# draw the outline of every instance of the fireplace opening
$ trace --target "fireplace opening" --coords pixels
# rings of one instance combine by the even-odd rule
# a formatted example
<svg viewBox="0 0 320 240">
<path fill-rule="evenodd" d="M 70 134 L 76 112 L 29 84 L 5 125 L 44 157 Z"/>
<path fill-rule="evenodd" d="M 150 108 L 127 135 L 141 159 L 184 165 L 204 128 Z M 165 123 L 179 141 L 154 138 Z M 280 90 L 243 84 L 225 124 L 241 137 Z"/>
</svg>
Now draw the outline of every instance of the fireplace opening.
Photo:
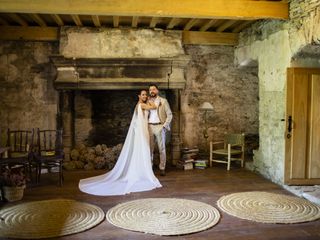
<svg viewBox="0 0 320 240">
<path fill-rule="evenodd" d="M 95 146 L 99 144 L 105 144 L 108 146 L 114 146 L 121 143 L 124 143 L 130 124 L 135 107 L 138 101 L 138 96 L 139 90 L 82 90 L 75 92 L 75 102 L 74 100 L 75 108 L 74 120 L 75 143 L 78 144 L 84 144 L 87 146 Z M 160 95 L 167 98 L 170 104 L 171 99 L 170 98 L 172 94 L 170 90 L 162 91 Z"/>
</svg>

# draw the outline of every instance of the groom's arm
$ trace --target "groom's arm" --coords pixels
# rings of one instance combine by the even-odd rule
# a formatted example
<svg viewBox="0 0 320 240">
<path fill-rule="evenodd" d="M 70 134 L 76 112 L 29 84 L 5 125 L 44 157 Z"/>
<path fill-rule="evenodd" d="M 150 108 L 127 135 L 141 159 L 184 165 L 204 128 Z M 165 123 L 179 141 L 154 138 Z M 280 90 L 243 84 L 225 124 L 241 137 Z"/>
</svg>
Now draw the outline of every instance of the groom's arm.
<svg viewBox="0 0 320 240">
<path fill-rule="evenodd" d="M 167 100 L 165 100 L 164 103 L 164 107 L 166 114 L 167 117 L 165 122 L 164 124 L 164 128 L 167 128 L 165 129 L 170 130 L 170 124 L 172 120 L 173 117 L 172 112 L 170 108 L 170 106 Z"/>
<path fill-rule="evenodd" d="M 156 109 L 157 107 L 154 103 L 148 102 L 147 104 L 143 103 L 141 103 L 141 108 L 145 110 L 147 110 Z"/>
</svg>

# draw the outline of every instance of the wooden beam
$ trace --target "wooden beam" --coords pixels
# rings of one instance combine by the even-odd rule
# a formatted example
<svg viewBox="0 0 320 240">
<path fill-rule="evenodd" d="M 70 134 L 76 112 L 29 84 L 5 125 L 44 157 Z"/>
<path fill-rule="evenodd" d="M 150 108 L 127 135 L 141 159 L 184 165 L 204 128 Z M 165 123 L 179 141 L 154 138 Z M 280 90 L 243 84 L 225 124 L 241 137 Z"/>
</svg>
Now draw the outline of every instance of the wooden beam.
<svg viewBox="0 0 320 240">
<path fill-rule="evenodd" d="M 18 23 L 22 26 L 28 26 L 28 23 L 17 14 L 16 13 L 13 13 L 9 14 L 9 17 L 14 21 Z"/>
<path fill-rule="evenodd" d="M 214 19 L 210 20 L 200 28 L 200 31 L 206 31 L 213 25 L 217 22 L 217 19 Z"/>
<path fill-rule="evenodd" d="M 10 24 L 6 21 L 8 20 L 6 20 L 1 17 L 0 18 L 0 24 L 3 25 L 8 25 Z"/>
<path fill-rule="evenodd" d="M 185 32 L 186 31 L 190 30 L 193 26 L 198 20 L 196 19 L 190 19 L 186 24 L 184 28 Z"/>
<path fill-rule="evenodd" d="M 113 16 L 113 25 L 115 28 L 119 27 L 119 16 Z"/>
<path fill-rule="evenodd" d="M 152 19 L 151 19 L 149 27 L 151 28 L 155 28 L 159 20 L 160 19 L 156 17 L 152 17 Z"/>
<path fill-rule="evenodd" d="M 213 18 L 220 19 L 240 19 L 244 20 L 257 19 L 289 19 L 289 5 L 287 1 L 265 1 L 243 0 L 234 0 L 230 1 L 222 0 L 184 0 L 183 2 L 170 0 L 154 0 L 150 1 L 140 0 L 128 0 L 124 1 L 114 0 L 101 0 L 97 1 L 91 0 L 45 0 L 21 0 L 17 1 L 7 0 L 0 0 L 0 12 L 11 13 L 30 13 L 53 14 L 80 14 L 87 15 L 130 16 L 166 17 L 185 18 L 204 18 L 209 19 Z"/>
<path fill-rule="evenodd" d="M 71 16 L 73 20 L 77 26 L 83 26 L 83 25 L 79 16 L 75 14 L 71 15 Z"/>
<path fill-rule="evenodd" d="M 245 28 L 253 23 L 255 21 L 246 21 L 237 26 L 233 29 L 232 30 L 233 33 L 238 33 L 240 32 Z"/>
<path fill-rule="evenodd" d="M 238 42 L 238 34 L 234 33 L 227 33 L 207 32 L 188 31 L 184 31 L 182 40 L 183 44 L 187 44 L 208 45 L 229 45 L 233 46 L 237 44 Z"/>
<path fill-rule="evenodd" d="M 52 14 L 51 16 L 54 21 L 55 21 L 58 26 L 63 26 L 64 24 L 63 20 L 62 20 L 58 14 Z"/>
<path fill-rule="evenodd" d="M 167 29 L 171 29 L 175 27 L 181 20 L 181 19 L 176 18 L 172 18 L 168 24 L 167 27 Z"/>
<path fill-rule="evenodd" d="M 30 16 L 33 20 L 34 21 L 40 26 L 42 27 L 46 27 L 47 25 L 45 21 L 37 14 L 30 14 Z"/>
<path fill-rule="evenodd" d="M 101 25 L 99 17 L 100 16 L 94 15 L 92 17 L 91 15 L 94 25 L 97 27 L 101 27 Z"/>
<path fill-rule="evenodd" d="M 0 26 L 0 40 L 22 40 L 43 41 L 58 41 L 59 39 L 59 28 L 57 27 L 32 27 L 10 26 Z"/>
<path fill-rule="evenodd" d="M 140 17 L 136 16 L 133 16 L 132 19 L 132 27 L 135 28 L 138 26 L 138 18 Z"/>
<path fill-rule="evenodd" d="M 216 32 L 222 32 L 232 25 L 237 21 L 235 20 L 231 20 L 227 21 L 217 28 Z"/>
</svg>

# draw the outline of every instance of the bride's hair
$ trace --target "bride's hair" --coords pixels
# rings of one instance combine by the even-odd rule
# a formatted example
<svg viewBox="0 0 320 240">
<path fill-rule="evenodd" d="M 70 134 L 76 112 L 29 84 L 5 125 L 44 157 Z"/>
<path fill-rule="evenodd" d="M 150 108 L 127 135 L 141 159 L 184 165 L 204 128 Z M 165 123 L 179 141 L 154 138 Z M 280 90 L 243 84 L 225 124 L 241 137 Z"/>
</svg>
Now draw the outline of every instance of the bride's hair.
<svg viewBox="0 0 320 240">
<path fill-rule="evenodd" d="M 144 90 L 148 95 L 148 90 L 144 89 L 140 89 L 142 90 L 139 90 L 138 95 L 140 96 Z M 139 103 L 137 104 L 136 104 L 134 112 L 137 113 L 138 109 L 137 108 Z"/>
<path fill-rule="evenodd" d="M 145 89 L 141 89 L 140 91 L 139 89 L 138 95 L 142 95 L 141 94 L 144 90 L 147 94 L 149 92 Z"/>
</svg>

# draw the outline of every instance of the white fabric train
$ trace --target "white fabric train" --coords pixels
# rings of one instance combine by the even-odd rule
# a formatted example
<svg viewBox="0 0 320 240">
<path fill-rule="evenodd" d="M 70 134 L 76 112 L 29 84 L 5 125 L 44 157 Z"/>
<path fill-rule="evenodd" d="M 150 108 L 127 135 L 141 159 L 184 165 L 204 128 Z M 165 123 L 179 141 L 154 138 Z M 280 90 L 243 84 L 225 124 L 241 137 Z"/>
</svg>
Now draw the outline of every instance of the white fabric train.
<svg viewBox="0 0 320 240">
<path fill-rule="evenodd" d="M 124 145 L 114 168 L 105 174 L 85 179 L 80 180 L 79 185 L 80 190 L 83 192 L 94 195 L 106 196 L 111 195 L 123 195 L 132 192 L 138 192 L 152 190 L 152 189 L 162 187 L 159 181 L 155 176 L 153 172 L 150 153 L 150 149 L 148 127 L 148 111 L 144 112 L 139 103 L 134 112 Z"/>
</svg>

